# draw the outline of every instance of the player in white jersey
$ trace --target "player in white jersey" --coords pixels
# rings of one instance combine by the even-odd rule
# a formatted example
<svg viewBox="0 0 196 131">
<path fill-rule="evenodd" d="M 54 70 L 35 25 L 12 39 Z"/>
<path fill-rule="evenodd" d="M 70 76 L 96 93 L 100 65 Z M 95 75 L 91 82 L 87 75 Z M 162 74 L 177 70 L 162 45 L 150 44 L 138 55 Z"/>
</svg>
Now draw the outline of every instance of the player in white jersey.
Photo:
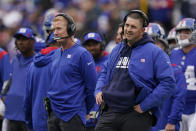
<svg viewBox="0 0 196 131">
<path fill-rule="evenodd" d="M 193 58 L 196 58 L 196 44 L 190 40 L 191 36 L 191 35 L 194 29 L 194 27 L 195 19 L 191 18 L 186 18 L 182 20 L 181 20 L 176 27 L 176 29 L 178 44 L 179 44 L 181 48 L 179 49 L 174 49 L 171 54 L 171 62 L 172 64 L 176 64 L 181 66 L 186 78 L 187 88 L 186 102 L 182 117 L 181 128 L 180 126 L 180 131 L 191 131 L 190 128 L 193 118 L 196 113 L 195 109 L 196 105 L 196 60 Z"/>
</svg>

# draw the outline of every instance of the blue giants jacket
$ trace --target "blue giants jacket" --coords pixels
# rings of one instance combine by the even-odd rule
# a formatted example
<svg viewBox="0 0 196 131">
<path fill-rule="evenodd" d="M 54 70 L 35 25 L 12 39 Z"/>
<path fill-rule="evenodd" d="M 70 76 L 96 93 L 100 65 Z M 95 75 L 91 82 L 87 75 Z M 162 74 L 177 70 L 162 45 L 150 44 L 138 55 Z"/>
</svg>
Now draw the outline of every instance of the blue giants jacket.
<svg viewBox="0 0 196 131">
<path fill-rule="evenodd" d="M 165 129 L 165 127 L 167 123 L 175 125 L 175 131 L 179 131 L 179 121 L 181 120 L 181 116 L 183 112 L 185 104 L 186 92 L 186 82 L 185 77 L 183 73 L 181 68 L 178 66 L 174 64 L 172 64 L 172 68 L 173 66 L 176 82 L 176 86 L 174 94 L 169 98 L 171 99 L 166 100 L 162 106 L 161 111 L 161 116 L 157 124 L 157 126 L 152 128 L 152 131 L 157 131 Z"/>
<path fill-rule="evenodd" d="M 10 64 L 10 60 L 7 52 L 5 51 L 1 48 L 0 49 L 0 92 L 2 90 L 3 82 L 9 79 L 10 68 L 11 68 Z"/>
<path fill-rule="evenodd" d="M 48 96 L 51 102 L 51 107 L 55 115 L 59 118 L 65 121 L 69 121 L 73 116 L 77 114 L 83 122 L 85 125 L 86 121 L 86 115 L 94 105 L 95 101 L 94 95 L 93 95 L 96 84 L 96 76 L 95 65 L 92 57 L 90 53 L 84 48 L 78 44 L 76 42 L 71 48 L 63 50 L 59 49 L 55 52 L 54 56 L 55 58 L 53 62 L 52 60 L 51 73 L 52 77 L 51 84 L 48 91 Z"/>
<path fill-rule="evenodd" d="M 136 86 L 137 90 L 141 90 L 140 91 L 136 98 L 135 104 L 140 104 L 141 108 L 144 112 L 150 110 L 152 110 L 157 117 L 158 117 L 159 113 L 159 106 L 169 97 L 170 97 L 174 90 L 175 86 L 175 82 L 173 70 L 169 59 L 165 52 L 163 51 L 152 43 L 152 39 L 146 34 L 144 34 L 142 39 L 135 43 L 136 47 L 132 49 L 132 53 L 130 55 L 130 62 L 128 68 L 129 73 L 131 78 Z M 99 92 L 100 92 L 103 87 L 109 85 L 112 78 L 113 72 L 116 65 L 119 60 L 121 51 L 125 45 L 126 43 L 122 42 L 115 47 L 111 53 L 105 66 L 105 68 L 102 72 L 97 82 L 96 88 L 95 95 Z"/>
<path fill-rule="evenodd" d="M 54 47 L 49 47 L 45 49 L 40 50 L 42 51 L 41 52 L 35 55 L 33 62 L 30 66 L 27 77 L 27 88 L 25 98 L 25 103 L 24 107 L 25 111 L 25 118 L 29 129 L 33 129 L 35 131 L 47 131 L 47 113 L 44 107 L 44 97 L 48 96 L 47 95 L 47 91 L 50 84 L 51 78 L 50 74 L 49 76 L 49 71 L 53 57 L 54 51 L 54 50 L 58 49 Z"/>
<path fill-rule="evenodd" d="M 26 58 L 24 58 L 22 54 L 20 54 L 16 56 L 13 61 L 12 82 L 9 90 L 6 96 L 5 101 L 5 108 L 6 106 L 5 113 L 5 118 L 9 119 L 7 120 L 25 121 L 24 104 L 24 94 L 25 96 L 27 86 L 26 85 L 27 71 L 29 67 L 29 66 L 33 60 L 33 56 Z"/>
</svg>

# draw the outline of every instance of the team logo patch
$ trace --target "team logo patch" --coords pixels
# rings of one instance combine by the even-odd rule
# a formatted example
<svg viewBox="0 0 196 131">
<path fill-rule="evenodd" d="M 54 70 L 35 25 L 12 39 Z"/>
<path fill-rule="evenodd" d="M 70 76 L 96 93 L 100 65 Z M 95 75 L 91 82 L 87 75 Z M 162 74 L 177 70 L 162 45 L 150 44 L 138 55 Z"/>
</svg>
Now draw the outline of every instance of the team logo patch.
<svg viewBox="0 0 196 131">
<path fill-rule="evenodd" d="M 145 63 L 146 59 L 145 61 L 145 58 L 144 58 L 140 59 L 141 64 L 142 63 Z"/>
<path fill-rule="evenodd" d="M 69 54 L 68 53 L 67 58 L 71 58 L 71 54 Z"/>
</svg>

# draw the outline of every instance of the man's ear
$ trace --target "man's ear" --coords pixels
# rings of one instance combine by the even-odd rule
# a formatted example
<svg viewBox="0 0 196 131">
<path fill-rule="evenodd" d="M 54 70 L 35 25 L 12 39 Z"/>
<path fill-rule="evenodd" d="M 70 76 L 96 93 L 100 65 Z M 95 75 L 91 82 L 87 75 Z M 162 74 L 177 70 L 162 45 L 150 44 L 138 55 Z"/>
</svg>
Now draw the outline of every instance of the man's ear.
<svg viewBox="0 0 196 131">
<path fill-rule="evenodd" d="M 141 35 L 143 35 L 145 31 L 145 27 L 143 27 L 142 30 Z"/>
</svg>

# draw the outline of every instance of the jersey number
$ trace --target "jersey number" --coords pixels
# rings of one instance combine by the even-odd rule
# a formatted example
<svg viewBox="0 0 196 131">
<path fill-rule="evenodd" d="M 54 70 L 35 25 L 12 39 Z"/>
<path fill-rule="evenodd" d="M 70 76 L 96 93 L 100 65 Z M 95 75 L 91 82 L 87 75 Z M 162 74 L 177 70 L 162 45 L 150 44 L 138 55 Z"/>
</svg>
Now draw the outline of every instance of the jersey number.
<svg viewBox="0 0 196 131">
<path fill-rule="evenodd" d="M 192 66 L 187 66 L 185 73 L 185 76 L 187 84 L 187 90 L 196 90 L 196 84 L 195 71 L 195 67 L 191 65 Z"/>
</svg>

